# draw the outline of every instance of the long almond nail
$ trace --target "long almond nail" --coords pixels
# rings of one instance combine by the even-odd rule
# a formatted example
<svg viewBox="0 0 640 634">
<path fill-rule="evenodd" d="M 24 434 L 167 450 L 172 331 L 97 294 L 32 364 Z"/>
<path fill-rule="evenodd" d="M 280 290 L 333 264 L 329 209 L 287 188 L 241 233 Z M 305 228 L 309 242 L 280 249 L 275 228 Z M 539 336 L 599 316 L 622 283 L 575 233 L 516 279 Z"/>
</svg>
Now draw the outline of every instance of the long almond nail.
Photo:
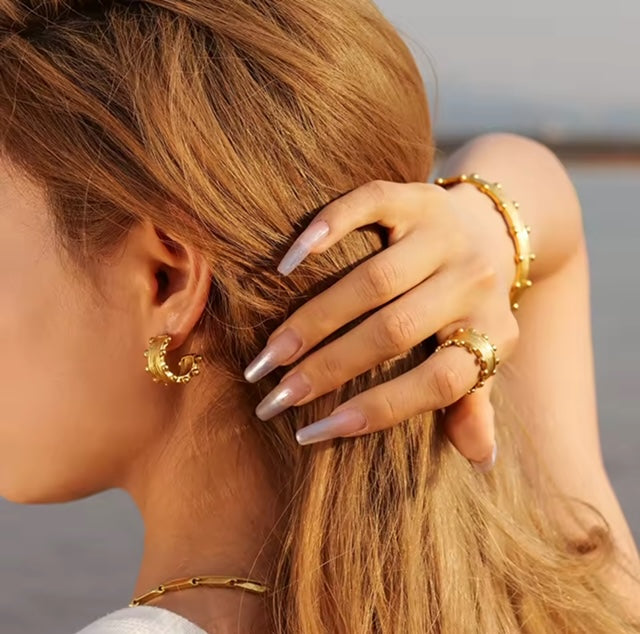
<svg viewBox="0 0 640 634">
<path fill-rule="evenodd" d="M 320 420 L 300 429 L 296 433 L 296 438 L 299 444 L 304 445 L 322 441 L 363 430 L 367 424 L 366 418 L 360 410 L 352 409 L 346 409 L 338 413 Z"/>
<path fill-rule="evenodd" d="M 258 417 L 264 421 L 280 413 L 296 403 L 310 393 L 311 389 L 310 385 L 299 371 L 283 379 L 280 384 L 273 389 L 257 406 L 255 412 Z"/>
<path fill-rule="evenodd" d="M 244 376 L 247 381 L 253 383 L 261 379 L 298 351 L 302 346 L 302 339 L 294 330 L 287 328 L 265 347 L 247 367 L 244 372 Z"/>
<path fill-rule="evenodd" d="M 279 264 L 277 269 L 279 273 L 286 275 L 290 274 L 306 257 L 314 246 L 329 233 L 329 225 L 323 220 L 318 220 L 311 223 L 300 235 L 287 252 Z"/>
</svg>

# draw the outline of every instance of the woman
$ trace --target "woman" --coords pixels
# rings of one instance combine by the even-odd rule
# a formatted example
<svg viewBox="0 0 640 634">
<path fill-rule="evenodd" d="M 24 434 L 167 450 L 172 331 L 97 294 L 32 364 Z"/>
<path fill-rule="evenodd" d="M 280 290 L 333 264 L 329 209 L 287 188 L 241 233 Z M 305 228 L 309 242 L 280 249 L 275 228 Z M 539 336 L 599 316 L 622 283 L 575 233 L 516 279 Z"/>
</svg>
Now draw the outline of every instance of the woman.
<svg viewBox="0 0 640 634">
<path fill-rule="evenodd" d="M 536 270 L 516 318 L 512 310 L 513 245 L 489 199 L 467 183 L 448 189 L 426 184 L 434 157 L 426 99 L 415 63 L 395 32 L 370 3 L 359 0 L 77 2 L 4 0 L 0 5 L 1 235 L 5 370 L 0 493 L 14 502 L 64 502 L 118 486 L 131 494 L 145 521 L 144 556 L 132 597 L 140 600 L 88 625 L 82 632 L 214 632 L 341 633 L 634 632 L 637 553 L 600 460 L 593 393 L 584 242 L 576 194 L 554 155 L 532 141 L 509 135 L 484 136 L 462 149 L 444 167 L 448 175 L 470 170 L 503 183 L 535 230 Z M 487 335 L 501 357 L 500 370 L 472 394 L 479 370 L 464 348 L 435 349 L 461 327 L 473 326 Z M 248 580 L 235 589 L 193 585 L 141 599 L 149 590 L 176 578 L 224 574 Z M 315 217 L 326 222 L 313 227 L 278 266 L 294 236 Z M 350 413 L 319 427 L 309 424 L 348 409 Z M 273 394 L 287 370 L 298 381 Z"/>
</svg>

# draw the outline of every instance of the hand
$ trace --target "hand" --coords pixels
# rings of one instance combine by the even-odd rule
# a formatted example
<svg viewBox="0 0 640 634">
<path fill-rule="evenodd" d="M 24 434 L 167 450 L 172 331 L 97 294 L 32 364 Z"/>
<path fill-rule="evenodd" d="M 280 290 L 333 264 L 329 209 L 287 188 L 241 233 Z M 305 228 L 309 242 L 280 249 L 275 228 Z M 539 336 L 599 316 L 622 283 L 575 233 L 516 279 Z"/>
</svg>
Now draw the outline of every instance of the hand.
<svg viewBox="0 0 640 634">
<path fill-rule="evenodd" d="M 300 307 L 271 334 L 264 349 L 245 370 L 245 379 L 254 383 L 279 366 L 291 364 L 340 327 L 378 306 L 385 305 L 349 332 L 316 351 L 292 368 L 256 408 L 256 414 L 264 421 L 294 405 L 301 405 L 333 390 L 355 376 L 415 346 L 435 333 L 440 343 L 460 327 L 472 327 L 487 334 L 502 362 L 509 357 L 517 342 L 519 329 L 509 301 L 510 277 L 514 271 L 498 270 L 505 256 L 495 257 L 490 241 L 474 238 L 481 230 L 453 192 L 432 184 L 373 181 L 347 194 L 323 208 L 290 248 L 277 269 L 287 275 L 309 254 L 323 252 L 355 228 L 377 222 L 389 230 L 389 246 L 348 273 L 341 280 Z M 478 370 L 474 356 L 465 349 L 451 346 L 432 354 L 426 361 L 397 378 L 358 394 L 335 409 L 330 416 L 297 431 L 298 442 L 306 444 L 334 437 L 360 435 L 385 429 L 419 413 L 445 408 L 445 429 L 451 443 L 482 472 L 491 468 L 495 459 L 494 414 L 489 398 L 493 379 L 471 394 L 466 393 L 477 382 Z"/>
</svg>

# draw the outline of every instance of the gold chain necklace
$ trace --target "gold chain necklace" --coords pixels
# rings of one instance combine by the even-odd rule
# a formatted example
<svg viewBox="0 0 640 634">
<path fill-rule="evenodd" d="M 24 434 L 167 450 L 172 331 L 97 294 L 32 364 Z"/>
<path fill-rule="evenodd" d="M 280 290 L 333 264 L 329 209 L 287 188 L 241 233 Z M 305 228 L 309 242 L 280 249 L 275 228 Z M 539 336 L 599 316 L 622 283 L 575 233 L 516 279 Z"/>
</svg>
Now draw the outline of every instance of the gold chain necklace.
<svg viewBox="0 0 640 634">
<path fill-rule="evenodd" d="M 160 585 L 156 588 L 135 598 L 129 603 L 129 607 L 134 607 L 145 603 L 169 591 L 174 591 L 201 586 L 223 587 L 243 589 L 256 594 L 263 594 L 269 591 L 268 586 L 254 580 L 239 577 L 217 576 L 206 575 L 208 576 L 186 577 L 170 581 Z"/>
</svg>

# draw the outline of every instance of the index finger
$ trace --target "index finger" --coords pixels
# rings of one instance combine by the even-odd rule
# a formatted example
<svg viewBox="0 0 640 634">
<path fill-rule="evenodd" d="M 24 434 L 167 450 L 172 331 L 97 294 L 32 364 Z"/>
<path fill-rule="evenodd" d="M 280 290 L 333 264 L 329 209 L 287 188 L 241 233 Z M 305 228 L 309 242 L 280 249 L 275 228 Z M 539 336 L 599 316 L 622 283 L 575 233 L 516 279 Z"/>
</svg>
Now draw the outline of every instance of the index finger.
<svg viewBox="0 0 640 634">
<path fill-rule="evenodd" d="M 279 263 L 278 270 L 282 275 L 288 275 L 311 253 L 320 253 L 327 249 L 351 231 L 365 225 L 376 223 L 388 228 L 393 228 L 397 239 L 401 238 L 412 223 L 410 221 L 416 212 L 424 214 L 425 208 L 423 196 L 427 193 L 435 195 L 442 195 L 443 189 L 426 183 L 399 183 L 374 180 L 351 191 L 325 206 L 315 217 L 293 244 Z"/>
</svg>

